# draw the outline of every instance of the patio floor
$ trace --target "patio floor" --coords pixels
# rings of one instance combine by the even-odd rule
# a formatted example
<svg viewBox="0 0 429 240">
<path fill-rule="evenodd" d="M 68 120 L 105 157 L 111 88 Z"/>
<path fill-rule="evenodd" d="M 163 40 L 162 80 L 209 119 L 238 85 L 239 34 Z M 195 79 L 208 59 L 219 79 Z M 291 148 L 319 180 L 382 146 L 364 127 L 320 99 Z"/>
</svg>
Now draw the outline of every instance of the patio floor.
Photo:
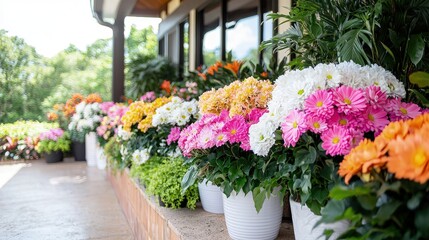
<svg viewBox="0 0 429 240">
<path fill-rule="evenodd" d="M 111 185 L 106 179 L 106 172 L 95 167 L 87 167 L 86 162 L 76 162 L 72 159 L 66 159 L 62 163 L 47 164 L 42 160 L 31 161 L 23 166 L 2 188 L 0 183 L 0 239 L 38 240 L 63 239 L 71 240 L 90 239 L 133 239 L 131 230 L 121 210 Z M 16 166 L 0 165 L 0 174 L 4 176 L 5 168 L 14 168 L 10 171 L 17 171 Z"/>
</svg>

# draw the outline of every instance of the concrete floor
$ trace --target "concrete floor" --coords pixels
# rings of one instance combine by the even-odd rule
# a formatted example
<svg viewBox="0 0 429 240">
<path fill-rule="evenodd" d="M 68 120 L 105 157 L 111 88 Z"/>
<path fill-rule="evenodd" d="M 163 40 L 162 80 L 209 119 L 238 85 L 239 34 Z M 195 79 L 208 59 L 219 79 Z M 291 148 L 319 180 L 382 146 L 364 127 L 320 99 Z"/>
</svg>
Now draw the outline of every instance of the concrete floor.
<svg viewBox="0 0 429 240">
<path fill-rule="evenodd" d="M 86 162 L 76 162 L 72 159 L 65 159 L 65 162 L 47 164 L 42 160 L 32 161 L 17 172 L 17 174 L 2 187 L 0 187 L 0 240 L 7 240 L 54 240 L 113 239 L 117 240 L 124 239 L 133 239 L 131 230 L 121 210 L 111 185 L 106 179 L 106 171 L 99 170 L 95 167 L 87 167 Z"/>
</svg>

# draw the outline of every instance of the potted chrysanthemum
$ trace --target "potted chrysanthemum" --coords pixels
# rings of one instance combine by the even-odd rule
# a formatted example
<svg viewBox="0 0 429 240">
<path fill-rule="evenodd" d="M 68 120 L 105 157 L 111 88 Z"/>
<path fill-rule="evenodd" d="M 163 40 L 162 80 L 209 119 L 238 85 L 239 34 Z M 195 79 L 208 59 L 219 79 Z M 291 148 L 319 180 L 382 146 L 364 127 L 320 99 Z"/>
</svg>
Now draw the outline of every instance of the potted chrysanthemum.
<svg viewBox="0 0 429 240">
<path fill-rule="evenodd" d="M 294 224 L 295 237 L 299 239 L 302 234 L 307 235 L 313 231 L 315 239 L 322 233 L 317 229 L 312 228 L 319 219 L 318 215 L 327 202 L 329 190 L 339 179 L 335 172 L 342 157 L 346 154 L 364 138 L 376 135 L 392 120 L 411 118 L 421 113 L 419 108 L 416 104 L 402 102 L 400 98 L 405 95 L 404 87 L 400 83 L 391 73 L 376 65 L 362 67 L 351 62 L 336 64 L 320 64 L 313 68 L 289 71 L 277 79 L 272 100 L 268 104 L 270 111 L 263 116 L 261 121 L 250 128 L 250 144 L 252 149 L 256 154 L 264 156 L 272 156 L 282 152 L 289 158 L 289 164 L 278 173 L 278 178 L 286 182 L 291 196 L 291 207 Z M 304 222 L 300 223 L 300 215 L 305 209 L 307 217 L 312 212 L 316 214 L 312 219 L 306 217 Z M 276 134 L 281 140 L 276 142 Z"/>
<path fill-rule="evenodd" d="M 427 219 L 429 212 L 429 146 L 427 142 L 429 135 L 429 112 L 411 120 L 392 122 L 376 137 L 374 141 L 368 140 L 363 141 L 346 155 L 340 165 L 338 173 L 344 178 L 345 184 L 339 184 L 332 189 L 330 193 L 331 199 L 322 213 L 323 222 L 328 223 L 345 220 L 351 221 L 351 225 L 339 238 L 344 239 L 429 239 L 429 223 Z"/>
<path fill-rule="evenodd" d="M 241 81 L 236 81 L 225 87 L 204 93 L 199 99 L 201 118 L 180 132 L 179 145 L 184 155 L 188 157 L 188 163 L 192 164 L 183 182 L 185 186 L 191 184 L 197 179 L 201 180 L 205 178 L 221 188 L 224 194 L 223 199 L 225 217 L 229 235 L 234 239 L 274 239 L 278 234 L 282 213 L 281 204 L 283 195 L 277 182 L 273 182 L 272 186 L 261 191 L 259 184 L 264 181 L 270 179 L 278 169 L 279 164 L 276 157 L 271 159 L 257 156 L 250 151 L 248 130 L 250 126 L 258 122 L 260 117 L 265 111 L 266 104 L 271 97 L 272 84 L 268 81 L 259 81 L 251 77 Z"/>
<path fill-rule="evenodd" d="M 39 140 L 40 140 L 36 146 L 36 151 L 44 155 L 46 162 L 49 163 L 59 162 L 63 160 L 63 152 L 66 152 L 70 150 L 71 141 L 70 141 L 68 133 L 59 128 L 55 128 L 48 131 L 42 132 L 39 136 Z"/>
</svg>

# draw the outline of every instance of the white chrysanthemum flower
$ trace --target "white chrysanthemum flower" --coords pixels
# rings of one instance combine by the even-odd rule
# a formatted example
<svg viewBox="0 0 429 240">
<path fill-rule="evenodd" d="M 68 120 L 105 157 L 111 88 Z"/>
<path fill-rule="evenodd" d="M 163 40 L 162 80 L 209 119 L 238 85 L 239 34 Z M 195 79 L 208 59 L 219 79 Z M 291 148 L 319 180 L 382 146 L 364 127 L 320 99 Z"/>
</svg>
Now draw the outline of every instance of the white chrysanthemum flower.
<svg viewBox="0 0 429 240">
<path fill-rule="evenodd" d="M 152 124 L 153 126 L 157 126 L 168 123 L 168 117 L 167 117 L 168 115 L 162 112 L 158 113 L 158 112 L 153 116 L 152 120 Z"/>
<path fill-rule="evenodd" d="M 79 114 L 83 113 L 84 110 L 86 105 L 85 102 L 82 102 L 76 105 L 76 113 Z"/>
<path fill-rule="evenodd" d="M 318 64 L 314 69 L 314 71 L 309 71 L 308 76 L 309 74 L 309 76 L 305 78 L 315 83 L 317 89 L 326 89 L 323 87 L 333 88 L 338 87 L 342 81 L 342 77 L 340 72 L 337 68 L 336 65 L 331 63 L 332 64 Z M 318 79 L 321 78 L 322 80 Z"/>
<path fill-rule="evenodd" d="M 274 145 L 275 141 L 275 132 L 276 128 L 274 123 L 270 121 L 261 122 L 260 120 L 260 122 L 251 126 L 249 130 L 249 134 L 251 150 L 257 155 L 263 156 L 267 156 L 272 146 Z"/>
<path fill-rule="evenodd" d="M 150 157 L 150 150 L 148 149 L 144 149 L 140 150 L 135 150 L 132 155 L 132 160 L 134 164 L 140 165 L 146 162 Z"/>
<path fill-rule="evenodd" d="M 71 121 L 68 126 L 68 129 L 71 130 L 75 129 L 76 127 L 76 122 L 75 121 Z"/>
<path fill-rule="evenodd" d="M 388 96 L 393 97 L 398 97 L 405 98 L 406 94 L 405 88 L 402 82 L 398 81 L 397 79 L 389 78 L 388 80 L 387 78 L 387 83 L 389 91 L 387 93 Z"/>
<path fill-rule="evenodd" d="M 349 62 L 342 62 L 338 64 L 336 66 L 339 71 L 341 76 L 342 76 L 342 80 L 341 83 L 348 86 L 352 87 L 356 87 L 361 84 L 362 80 L 361 79 L 361 66 L 351 61 Z"/>
<path fill-rule="evenodd" d="M 179 104 L 183 102 L 183 100 L 179 97 L 176 96 L 172 97 L 171 103 L 174 104 Z"/>
<path fill-rule="evenodd" d="M 193 101 L 185 102 L 182 104 L 182 108 L 186 110 L 190 115 L 194 115 L 194 117 L 196 113 L 197 115 L 198 109 L 198 102 L 195 100 L 191 100 Z"/>
<path fill-rule="evenodd" d="M 132 134 L 133 133 L 131 133 L 127 131 L 123 130 L 123 126 L 121 125 L 119 125 L 117 132 L 117 134 L 118 138 L 119 138 L 124 141 L 125 141 L 129 140 Z"/>
<path fill-rule="evenodd" d="M 120 145 L 120 153 L 122 157 L 123 162 L 124 161 L 126 160 L 125 158 L 128 154 L 128 150 L 124 145 Z"/>
</svg>

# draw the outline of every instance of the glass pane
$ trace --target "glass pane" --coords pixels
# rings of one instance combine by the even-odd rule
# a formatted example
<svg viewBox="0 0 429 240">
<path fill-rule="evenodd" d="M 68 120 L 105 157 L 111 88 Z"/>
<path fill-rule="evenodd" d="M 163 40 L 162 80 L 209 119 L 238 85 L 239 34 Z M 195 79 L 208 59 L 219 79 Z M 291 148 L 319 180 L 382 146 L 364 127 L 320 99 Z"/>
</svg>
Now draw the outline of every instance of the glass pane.
<svg viewBox="0 0 429 240">
<path fill-rule="evenodd" d="M 220 46 L 221 42 L 221 30 L 219 25 L 220 7 L 219 2 L 214 4 L 210 5 L 203 10 L 203 14 L 204 22 L 202 47 L 203 59 L 203 65 L 209 66 L 213 64 L 221 58 Z"/>
<path fill-rule="evenodd" d="M 183 25 L 183 73 L 186 74 L 188 73 L 189 67 L 189 23 L 187 20 Z"/>
<path fill-rule="evenodd" d="M 226 50 L 227 52 L 231 51 L 233 59 L 250 60 L 257 64 L 258 60 L 258 36 L 259 28 L 257 12 L 258 2 L 253 0 L 229 0 L 227 7 L 226 38 Z"/>
<path fill-rule="evenodd" d="M 271 11 L 269 12 L 265 12 L 263 15 L 263 41 L 265 41 L 271 39 L 273 36 L 273 21 L 272 19 L 268 19 L 268 14 L 272 13 Z M 269 63 L 271 59 L 273 56 L 273 50 L 271 49 L 267 49 L 263 51 L 263 61 Z"/>
</svg>

